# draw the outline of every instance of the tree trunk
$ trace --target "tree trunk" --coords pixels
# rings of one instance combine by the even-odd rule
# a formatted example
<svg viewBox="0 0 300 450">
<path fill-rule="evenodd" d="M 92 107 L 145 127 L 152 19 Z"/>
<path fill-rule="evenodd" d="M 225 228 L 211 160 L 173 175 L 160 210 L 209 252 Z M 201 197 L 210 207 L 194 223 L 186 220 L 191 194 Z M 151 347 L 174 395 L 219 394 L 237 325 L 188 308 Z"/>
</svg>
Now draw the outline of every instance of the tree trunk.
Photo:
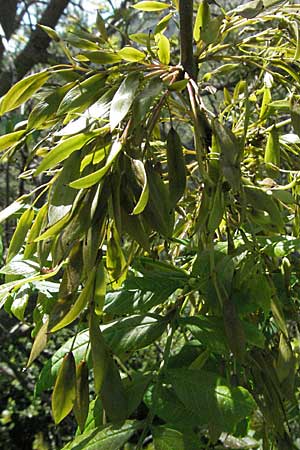
<svg viewBox="0 0 300 450">
<path fill-rule="evenodd" d="M 193 0 L 179 0 L 180 29 L 180 36 L 181 58 L 181 64 L 184 70 L 194 79 L 196 78 L 196 69 L 193 52 Z"/>
</svg>

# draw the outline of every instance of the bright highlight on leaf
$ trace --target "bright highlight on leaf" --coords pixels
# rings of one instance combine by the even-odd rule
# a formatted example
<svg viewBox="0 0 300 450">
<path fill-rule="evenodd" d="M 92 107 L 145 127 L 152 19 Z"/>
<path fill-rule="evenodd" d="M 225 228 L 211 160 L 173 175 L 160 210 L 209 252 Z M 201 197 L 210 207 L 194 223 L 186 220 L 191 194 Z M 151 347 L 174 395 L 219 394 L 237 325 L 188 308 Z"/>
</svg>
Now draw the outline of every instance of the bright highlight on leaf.
<svg viewBox="0 0 300 450">
<path fill-rule="evenodd" d="M 150 12 L 155 11 L 160 11 L 165 9 L 170 8 L 170 5 L 162 2 L 154 1 L 142 1 L 132 6 L 134 8 L 142 11 L 146 11 Z"/>
<path fill-rule="evenodd" d="M 139 85 L 139 75 L 133 72 L 126 77 L 115 94 L 112 101 L 110 111 L 110 126 L 112 131 L 116 128 L 125 117 L 129 111 L 134 99 L 137 90 Z"/>
</svg>

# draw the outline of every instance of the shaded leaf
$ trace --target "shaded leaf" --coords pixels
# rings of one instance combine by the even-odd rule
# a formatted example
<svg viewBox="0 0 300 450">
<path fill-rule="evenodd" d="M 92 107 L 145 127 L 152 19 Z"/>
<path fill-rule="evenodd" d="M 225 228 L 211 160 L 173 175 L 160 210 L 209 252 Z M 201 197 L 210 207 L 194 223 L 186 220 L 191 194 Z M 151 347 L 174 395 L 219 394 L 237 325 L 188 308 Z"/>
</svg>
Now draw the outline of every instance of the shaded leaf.
<svg viewBox="0 0 300 450">
<path fill-rule="evenodd" d="M 52 396 L 52 413 L 55 423 L 57 424 L 63 420 L 72 410 L 76 395 L 76 369 L 74 357 L 72 352 L 69 352 L 64 358 L 61 366 L 59 370 L 54 389 Z"/>
</svg>

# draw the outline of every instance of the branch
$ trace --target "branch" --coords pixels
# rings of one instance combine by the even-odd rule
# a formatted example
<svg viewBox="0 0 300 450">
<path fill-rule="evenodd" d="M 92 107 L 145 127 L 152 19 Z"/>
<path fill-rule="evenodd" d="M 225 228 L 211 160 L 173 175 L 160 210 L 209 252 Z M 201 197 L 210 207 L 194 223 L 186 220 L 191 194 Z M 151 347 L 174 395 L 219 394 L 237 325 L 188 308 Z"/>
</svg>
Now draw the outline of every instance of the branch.
<svg viewBox="0 0 300 450">
<path fill-rule="evenodd" d="M 15 70 L 13 74 L 11 71 L 4 71 L 0 77 L 0 95 L 3 95 L 10 87 L 12 83 L 21 79 L 38 63 L 46 63 L 48 59 L 48 55 L 46 51 L 51 41 L 50 37 L 43 31 L 37 27 L 32 33 L 26 46 L 15 59 Z M 38 23 L 53 28 L 56 26 L 64 10 L 68 4 L 70 0 L 51 0 L 42 15 Z"/>
<path fill-rule="evenodd" d="M 196 69 L 193 52 L 193 0 L 179 0 L 180 31 L 181 60 L 181 64 L 184 70 L 189 74 L 191 78 L 196 79 Z"/>
</svg>

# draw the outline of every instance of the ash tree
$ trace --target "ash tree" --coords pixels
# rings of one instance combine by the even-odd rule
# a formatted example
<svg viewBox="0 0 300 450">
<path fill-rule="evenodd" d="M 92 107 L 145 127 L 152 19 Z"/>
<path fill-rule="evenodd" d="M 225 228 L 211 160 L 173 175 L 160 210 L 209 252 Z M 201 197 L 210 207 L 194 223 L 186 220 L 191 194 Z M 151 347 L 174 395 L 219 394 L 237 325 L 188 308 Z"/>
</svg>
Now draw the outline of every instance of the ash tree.
<svg viewBox="0 0 300 450">
<path fill-rule="evenodd" d="M 78 433 L 63 449 L 163 449 L 246 448 L 289 450 L 295 448 L 299 430 L 299 328 L 299 198 L 300 90 L 299 63 L 300 53 L 299 6 L 291 1 L 255 0 L 227 11 L 215 1 L 141 1 L 131 5 L 141 25 L 141 32 L 119 37 L 107 33 L 105 17 L 97 16 L 97 33 L 82 33 L 62 39 L 52 28 L 42 28 L 64 50 L 67 61 L 23 78 L 1 98 L 0 113 L 3 117 L 34 97 L 34 105 L 25 124 L 0 138 L 0 149 L 4 159 L 18 153 L 26 143 L 30 150 L 23 178 L 41 177 L 42 183 L 33 192 L 25 194 L 0 213 L 2 221 L 15 214 L 18 221 L 1 271 L 6 280 L 0 287 L 0 305 L 22 322 L 29 298 L 36 298 L 32 316 L 32 349 L 27 363 L 29 368 L 55 335 L 67 327 L 72 335 L 42 368 L 35 389 L 36 395 L 52 389 L 52 415 L 56 425 L 71 413 L 78 424 Z M 155 22 L 153 29 L 143 29 L 144 17 L 151 17 Z"/>
</svg>

